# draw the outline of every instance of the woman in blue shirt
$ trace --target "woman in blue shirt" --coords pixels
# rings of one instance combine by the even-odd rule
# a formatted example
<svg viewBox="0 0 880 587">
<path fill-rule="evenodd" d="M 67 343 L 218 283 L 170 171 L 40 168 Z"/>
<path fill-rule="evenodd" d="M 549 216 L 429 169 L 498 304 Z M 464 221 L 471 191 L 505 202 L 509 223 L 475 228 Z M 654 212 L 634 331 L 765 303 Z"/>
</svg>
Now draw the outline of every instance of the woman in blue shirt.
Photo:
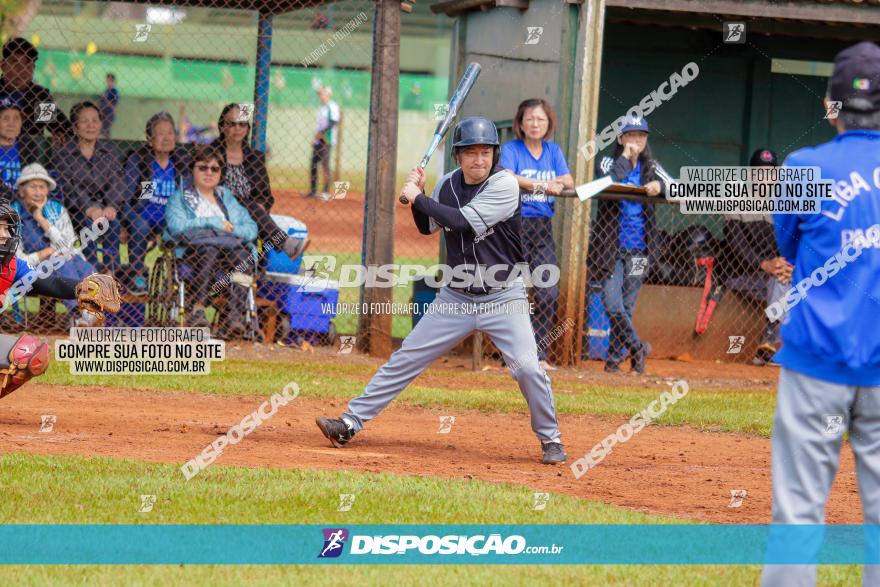
<svg viewBox="0 0 880 587">
<path fill-rule="evenodd" d="M 0 103 L 0 180 L 11 190 L 16 191 L 16 183 L 20 175 L 22 166 L 19 150 L 19 141 L 22 125 L 22 111 L 18 104 L 8 99 L 3 99 Z"/>
<path fill-rule="evenodd" d="M 513 132 L 517 138 L 504 144 L 502 148 L 500 164 L 516 176 L 520 188 L 521 200 L 522 230 L 521 234 L 523 249 L 533 275 L 539 265 L 557 265 L 556 249 L 552 231 L 552 219 L 555 212 L 554 199 L 564 188 L 574 188 L 574 182 L 560 146 L 547 140 L 555 132 L 556 116 L 550 104 L 545 99 L 533 98 L 521 102 L 513 122 Z M 532 293 L 536 309 L 532 319 L 538 345 L 539 357 L 544 369 L 556 369 L 547 362 L 547 336 L 551 330 L 556 313 L 558 296 L 558 286 L 534 287 Z"/>
</svg>

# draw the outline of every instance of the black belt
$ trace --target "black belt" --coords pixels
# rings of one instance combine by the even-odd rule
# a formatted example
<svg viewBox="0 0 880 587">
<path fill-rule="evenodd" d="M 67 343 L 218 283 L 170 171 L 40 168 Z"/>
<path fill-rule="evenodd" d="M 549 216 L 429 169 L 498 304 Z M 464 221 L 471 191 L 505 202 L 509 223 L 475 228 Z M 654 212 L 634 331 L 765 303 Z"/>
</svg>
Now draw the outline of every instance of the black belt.
<svg viewBox="0 0 880 587">
<path fill-rule="evenodd" d="M 485 289 L 462 288 L 458 288 L 449 286 L 450 289 L 456 292 L 473 296 L 477 296 L 488 295 L 500 292 L 507 288 L 500 287 Z"/>
</svg>

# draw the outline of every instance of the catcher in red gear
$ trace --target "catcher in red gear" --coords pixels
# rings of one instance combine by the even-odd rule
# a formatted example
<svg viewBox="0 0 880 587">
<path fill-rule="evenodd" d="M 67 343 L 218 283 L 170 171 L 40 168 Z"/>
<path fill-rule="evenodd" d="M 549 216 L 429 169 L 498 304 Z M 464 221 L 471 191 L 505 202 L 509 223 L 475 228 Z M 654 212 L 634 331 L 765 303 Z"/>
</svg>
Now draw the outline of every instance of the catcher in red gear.
<svg viewBox="0 0 880 587">
<path fill-rule="evenodd" d="M 78 299 L 81 314 L 76 321 L 76 326 L 102 326 L 104 321 L 104 311 L 115 312 L 119 310 L 121 301 L 117 284 L 110 275 L 94 274 L 78 282 L 51 275 L 33 282 L 34 293 L 65 299 Z M 48 345 L 30 334 L 16 335 L 0 335 L 0 399 L 14 391 L 30 379 L 43 373 L 49 365 Z M 0 201 L 0 306 L 4 303 L 6 294 L 15 281 L 30 270 L 25 260 L 15 258 L 21 239 L 21 223 L 17 212 L 4 201 Z"/>
</svg>

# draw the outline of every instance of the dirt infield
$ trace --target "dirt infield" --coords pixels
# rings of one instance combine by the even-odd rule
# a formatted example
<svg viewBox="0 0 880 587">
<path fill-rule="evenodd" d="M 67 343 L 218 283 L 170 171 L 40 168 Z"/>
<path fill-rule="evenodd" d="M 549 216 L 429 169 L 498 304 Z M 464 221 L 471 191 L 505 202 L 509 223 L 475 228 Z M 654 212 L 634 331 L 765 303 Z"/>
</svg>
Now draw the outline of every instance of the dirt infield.
<svg viewBox="0 0 880 587">
<path fill-rule="evenodd" d="M 707 433 L 684 427 L 649 426 L 628 443 L 617 448 L 597 467 L 577 481 L 568 467 L 547 467 L 538 462 L 540 451 L 524 413 L 497 415 L 455 409 L 456 421 L 450 433 L 438 434 L 439 417 L 445 412 L 394 404 L 343 450 L 332 449 L 314 425 L 316 415 L 338 415 L 345 401 L 300 397 L 235 446 L 228 447 L 216 465 L 347 470 L 506 482 L 544 491 L 566 494 L 645 512 L 724 523 L 768 523 L 770 508 L 770 442 L 765 439 L 735 434 Z M 111 388 L 31 385 L 0 401 L 0 452 L 119 457 L 181 464 L 195 456 L 219 434 L 224 433 L 267 398 L 261 396 L 222 397 L 191 393 L 133 391 Z M 829 523 L 860 523 L 862 516 L 855 483 L 853 459 L 847 445 L 827 511 Z M 618 419 L 562 415 L 561 426 L 571 460 L 583 454 L 622 422 Z M 53 413 L 58 418 L 52 433 L 39 433 L 40 415 Z M 749 493 L 740 507 L 729 507 L 732 489 L 744 489 Z"/>
<path fill-rule="evenodd" d="M 288 190 L 275 191 L 277 203 L 273 208 L 274 213 L 293 216 L 307 225 L 311 239 L 310 252 L 361 252 L 362 247 L 364 216 L 364 194 L 356 192 L 348 192 L 344 198 L 325 201 L 303 198 L 301 193 Z M 395 202 L 395 255 L 430 257 L 437 257 L 439 250 L 439 237 L 421 235 L 415 226 L 409 209 Z"/>
</svg>

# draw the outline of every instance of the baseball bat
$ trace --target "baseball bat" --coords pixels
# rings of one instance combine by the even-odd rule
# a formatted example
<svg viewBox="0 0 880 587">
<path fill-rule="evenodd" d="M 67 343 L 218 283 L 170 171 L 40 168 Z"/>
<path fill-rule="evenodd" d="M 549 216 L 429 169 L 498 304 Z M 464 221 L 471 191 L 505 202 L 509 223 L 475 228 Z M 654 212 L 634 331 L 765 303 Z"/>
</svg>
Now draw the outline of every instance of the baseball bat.
<svg viewBox="0 0 880 587">
<path fill-rule="evenodd" d="M 456 89 L 447 105 L 445 116 L 438 124 L 434 132 L 431 143 L 420 162 L 418 167 L 425 169 L 431 157 L 455 119 L 458 111 L 464 102 L 467 96 L 474 85 L 481 70 L 481 65 L 475 62 L 469 64 L 460 80 Z M 404 204 L 408 202 L 407 197 L 402 194 L 399 197 L 400 202 Z"/>
</svg>

